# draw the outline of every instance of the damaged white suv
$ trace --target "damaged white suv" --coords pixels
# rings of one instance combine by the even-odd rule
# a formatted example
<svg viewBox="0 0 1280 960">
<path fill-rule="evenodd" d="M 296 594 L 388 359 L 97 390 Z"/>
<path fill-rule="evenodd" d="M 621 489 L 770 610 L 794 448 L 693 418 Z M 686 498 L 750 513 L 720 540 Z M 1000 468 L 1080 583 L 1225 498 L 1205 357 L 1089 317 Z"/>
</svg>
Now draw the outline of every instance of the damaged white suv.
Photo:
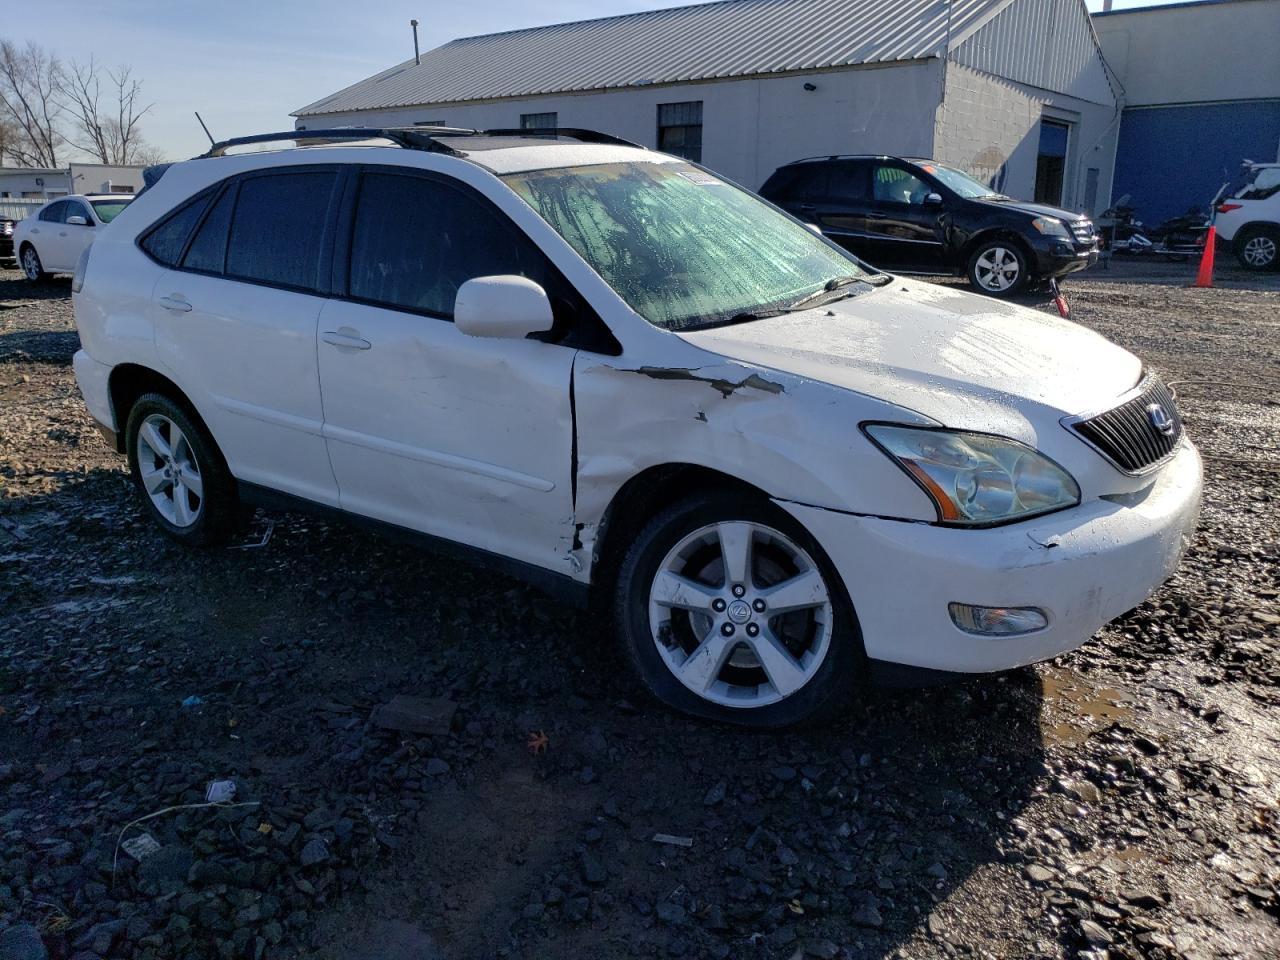
<svg viewBox="0 0 1280 960">
<path fill-rule="evenodd" d="M 98 237 L 73 281 L 82 347 L 73 365 L 89 410 L 122 453 L 158 526 L 175 539 L 200 546 L 227 538 L 250 503 L 327 509 L 462 548 L 568 595 L 606 600 L 624 655 L 647 690 L 676 709 L 767 728 L 820 716 L 851 701 L 857 681 L 883 665 L 965 673 L 1013 668 L 1069 650 L 1148 596 L 1175 568 L 1198 514 L 1202 468 L 1165 386 L 1130 353 L 1060 318 L 930 284 L 881 275 L 766 202 L 691 163 L 590 132 L 417 130 L 290 133 L 325 145 L 224 156 L 224 146 L 169 168 Z"/>
</svg>

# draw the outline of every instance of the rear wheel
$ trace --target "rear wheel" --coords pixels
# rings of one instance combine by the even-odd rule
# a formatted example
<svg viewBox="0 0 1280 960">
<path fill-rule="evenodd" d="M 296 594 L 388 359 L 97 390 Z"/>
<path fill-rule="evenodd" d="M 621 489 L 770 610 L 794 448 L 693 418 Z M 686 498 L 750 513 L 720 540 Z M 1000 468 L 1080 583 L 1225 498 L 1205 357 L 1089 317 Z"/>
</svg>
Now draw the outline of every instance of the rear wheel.
<svg viewBox="0 0 1280 960">
<path fill-rule="evenodd" d="M 635 539 L 622 562 L 615 594 L 615 620 L 626 658 L 643 687 L 662 702 L 683 712 L 751 727 L 776 728 L 822 718 L 851 703 L 855 682 L 864 672 L 861 639 L 842 585 L 817 544 L 792 517 L 766 500 L 741 494 L 706 494 L 677 504 L 656 517 Z"/>
<path fill-rule="evenodd" d="M 1015 242 L 999 240 L 984 242 L 974 249 L 969 260 L 967 273 L 970 283 L 981 292 L 998 297 L 1010 296 L 1020 291 L 1029 280 L 1027 257 Z"/>
<path fill-rule="evenodd" d="M 217 446 L 205 428 L 181 406 L 163 394 L 149 393 L 139 398 L 131 409 L 125 434 L 131 473 L 155 523 L 170 537 L 187 545 L 205 546 L 223 543 L 235 532 L 242 518 L 234 481 Z"/>
<path fill-rule="evenodd" d="M 1241 231 L 1234 241 L 1234 252 L 1239 262 L 1245 269 L 1256 271 L 1275 269 L 1280 263 L 1280 227 L 1257 226 Z"/>
<path fill-rule="evenodd" d="M 42 282 L 48 279 L 49 275 L 44 271 L 39 255 L 33 246 L 28 244 L 23 247 L 20 259 L 20 263 L 25 277 L 31 282 Z"/>
</svg>

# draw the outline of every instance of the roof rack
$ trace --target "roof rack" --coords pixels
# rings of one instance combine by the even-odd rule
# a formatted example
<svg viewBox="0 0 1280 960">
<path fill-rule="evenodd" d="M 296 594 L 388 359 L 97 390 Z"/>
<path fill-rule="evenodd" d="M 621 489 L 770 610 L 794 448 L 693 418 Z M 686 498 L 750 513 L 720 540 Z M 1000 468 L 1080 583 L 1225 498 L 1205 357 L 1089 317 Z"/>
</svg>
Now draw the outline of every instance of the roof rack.
<svg viewBox="0 0 1280 960">
<path fill-rule="evenodd" d="M 246 136 L 216 142 L 204 153 L 194 159 L 221 157 L 232 147 L 284 141 L 322 141 L 387 139 L 401 147 L 460 156 L 461 152 L 442 142 L 437 138 L 492 137 L 569 138 L 585 143 L 618 145 L 644 149 L 641 145 L 607 134 L 583 128 L 543 128 L 527 129 L 505 128 L 486 130 L 442 126 L 380 127 L 349 127 L 311 130 L 303 129 Z"/>
</svg>

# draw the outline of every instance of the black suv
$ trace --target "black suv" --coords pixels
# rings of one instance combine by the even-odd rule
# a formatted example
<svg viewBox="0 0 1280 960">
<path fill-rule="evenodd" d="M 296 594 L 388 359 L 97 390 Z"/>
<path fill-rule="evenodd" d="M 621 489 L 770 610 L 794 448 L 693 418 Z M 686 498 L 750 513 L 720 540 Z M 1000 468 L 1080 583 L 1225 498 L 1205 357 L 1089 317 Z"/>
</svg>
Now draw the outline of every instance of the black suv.
<svg viewBox="0 0 1280 960">
<path fill-rule="evenodd" d="M 824 234 L 871 264 L 911 272 L 951 272 L 965 275 L 981 292 L 1006 297 L 1037 281 L 1059 277 L 1094 264 L 1098 256 L 1098 239 L 1092 222 L 1085 216 L 1054 207 L 1015 200 L 997 193 L 965 173 L 929 160 L 876 156 L 834 156 L 797 161 L 777 169 L 760 190 L 761 195 L 799 218 L 819 226 Z"/>
</svg>

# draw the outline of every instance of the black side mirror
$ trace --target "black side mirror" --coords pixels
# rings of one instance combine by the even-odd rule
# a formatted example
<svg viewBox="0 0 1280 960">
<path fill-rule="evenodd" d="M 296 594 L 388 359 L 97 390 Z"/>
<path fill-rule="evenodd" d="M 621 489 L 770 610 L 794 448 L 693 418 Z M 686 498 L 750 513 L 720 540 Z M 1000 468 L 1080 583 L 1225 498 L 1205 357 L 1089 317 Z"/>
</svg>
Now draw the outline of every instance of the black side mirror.
<svg viewBox="0 0 1280 960">
<path fill-rule="evenodd" d="M 936 192 L 929 192 L 924 198 L 924 204 L 928 206 L 938 205 L 942 204 L 943 200 L 942 196 Z"/>
</svg>

